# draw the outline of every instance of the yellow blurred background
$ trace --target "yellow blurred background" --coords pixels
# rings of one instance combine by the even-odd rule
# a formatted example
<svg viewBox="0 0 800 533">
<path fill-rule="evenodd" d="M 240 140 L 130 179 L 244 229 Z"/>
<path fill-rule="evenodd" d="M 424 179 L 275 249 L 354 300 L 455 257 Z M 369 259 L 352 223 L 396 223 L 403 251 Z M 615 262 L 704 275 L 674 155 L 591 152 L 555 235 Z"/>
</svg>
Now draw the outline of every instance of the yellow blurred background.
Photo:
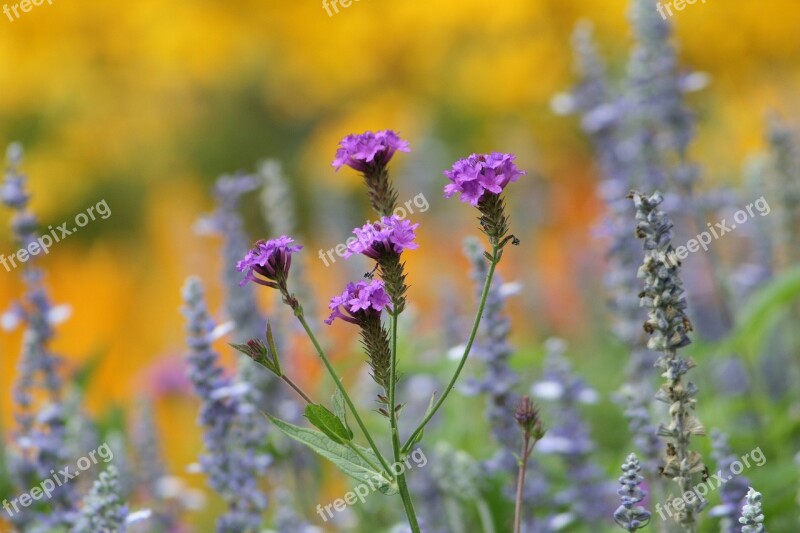
<svg viewBox="0 0 800 533">
<path fill-rule="evenodd" d="M 573 120 L 552 115 L 549 99 L 574 83 L 570 35 L 577 20 L 590 19 L 613 74 L 623 74 L 630 40 L 626 1 L 534 0 L 495 2 L 471 0 L 360 0 L 330 17 L 319 2 L 273 0 L 92 2 L 53 0 L 12 21 L 0 17 L 0 141 L 23 141 L 34 209 L 45 224 L 58 224 L 105 198 L 113 216 L 93 223 L 57 246 L 41 262 L 56 302 L 72 305 L 72 318 L 59 327 L 55 349 L 66 357 L 68 375 L 97 356 L 101 362 L 87 395 L 91 413 L 99 416 L 114 405 L 129 406 L 144 394 L 156 399 L 170 466 L 177 471 L 196 459 L 201 440 L 196 425 L 196 404 L 159 387 L 159 379 L 183 353 L 183 320 L 179 313 L 179 290 L 187 274 L 199 274 L 207 284 L 212 310 L 221 308 L 219 241 L 194 232 L 196 219 L 213 208 L 210 189 L 219 173 L 253 168 L 262 157 L 279 158 L 291 178 L 313 285 L 321 308 L 344 279 L 344 272 L 322 268 L 315 251 L 342 241 L 314 230 L 319 225 L 327 190 L 343 197 L 362 194 L 356 174 L 346 169 L 336 173 L 330 166 L 337 141 L 347 133 L 392 127 L 411 142 L 412 154 L 398 156 L 394 164 L 401 172 L 421 171 L 413 185 L 398 185 L 410 198 L 421 184 L 434 209 L 448 209 L 452 228 L 422 227 L 422 251 L 410 258 L 412 294 L 426 310 L 435 306 L 423 289 L 436 282 L 437 266 L 460 251 L 460 237 L 470 232 L 473 214 L 455 202 L 439 203 L 443 170 L 450 161 L 474 151 L 514 151 L 532 179 L 513 202 L 517 210 L 542 209 L 539 233 L 504 266 L 506 278 L 521 277 L 533 286 L 552 323 L 519 329 L 523 339 L 540 329 L 561 332 L 580 331 L 586 304 L 574 279 L 581 256 L 570 251 L 592 243 L 588 228 L 600 212 L 593 193 L 595 174 L 588 145 Z M 704 166 L 704 180 L 735 183 L 746 155 L 763 147 L 763 119 L 771 109 L 797 119 L 800 83 L 800 4 L 795 0 L 707 0 L 674 15 L 682 65 L 711 74 L 711 86 L 690 98 L 700 123 L 692 156 Z M 12 427 L 10 388 L 15 376 L 21 336 L 16 332 L 0 336 L 0 410 L 3 427 Z M 17 273 L 0 270 L 0 306 L 5 307 L 21 294 Z M 426 162 L 421 155 L 429 138 L 445 148 Z M 13 254 L 15 247 L 7 230 L 0 235 L 0 253 Z M 539 190 L 547 190 L 546 206 L 532 201 Z M 7 211 L 0 218 L 7 228 Z"/>
</svg>

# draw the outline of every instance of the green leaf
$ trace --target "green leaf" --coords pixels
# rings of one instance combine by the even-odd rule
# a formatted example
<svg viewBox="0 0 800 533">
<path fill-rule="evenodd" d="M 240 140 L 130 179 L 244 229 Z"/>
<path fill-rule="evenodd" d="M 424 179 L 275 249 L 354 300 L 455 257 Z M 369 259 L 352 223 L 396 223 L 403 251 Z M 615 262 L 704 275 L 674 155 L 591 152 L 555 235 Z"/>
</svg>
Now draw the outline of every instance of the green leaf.
<svg viewBox="0 0 800 533">
<path fill-rule="evenodd" d="M 756 357 L 762 344 L 767 339 L 772 328 L 785 310 L 800 297 L 800 267 L 796 267 L 780 275 L 752 295 L 747 304 L 744 311 L 738 318 L 736 326 L 728 339 L 721 344 L 721 349 L 727 352 L 731 351 L 744 352 L 752 357 Z"/>
<path fill-rule="evenodd" d="M 332 398 L 334 413 L 348 431 L 351 437 L 347 440 L 352 440 L 353 434 L 347 422 L 347 414 L 344 398 L 340 390 L 337 387 Z"/>
<path fill-rule="evenodd" d="M 271 327 L 271 323 L 267 322 L 267 326 L 266 335 L 269 351 L 272 360 L 276 369 L 276 374 L 281 377 L 282 374 L 282 369 L 281 368 L 277 350 L 274 339 Z"/>
<path fill-rule="evenodd" d="M 271 416 L 267 415 L 270 420 L 278 429 L 289 437 L 309 447 L 318 454 L 334 463 L 343 473 L 361 482 L 365 482 L 371 486 L 378 485 L 380 490 L 386 494 L 392 494 L 397 491 L 393 483 L 389 481 L 351 448 L 332 440 L 324 434 L 318 431 L 293 425 Z M 375 465 L 381 464 L 372 450 L 366 449 L 355 444 L 350 444 Z"/>
<path fill-rule="evenodd" d="M 342 444 L 351 441 L 353 437 L 352 431 L 348 429 L 336 415 L 322 405 L 316 404 L 308 404 L 305 409 L 305 415 L 309 422 L 320 430 L 335 442 Z"/>
<path fill-rule="evenodd" d="M 424 435 L 424 428 L 419 431 L 419 432 L 414 439 L 408 441 L 404 446 L 401 451 L 403 456 L 409 454 L 414 446 L 421 441 Z M 424 419 L 431 413 L 435 405 L 436 394 L 433 393 L 423 418 Z"/>
</svg>

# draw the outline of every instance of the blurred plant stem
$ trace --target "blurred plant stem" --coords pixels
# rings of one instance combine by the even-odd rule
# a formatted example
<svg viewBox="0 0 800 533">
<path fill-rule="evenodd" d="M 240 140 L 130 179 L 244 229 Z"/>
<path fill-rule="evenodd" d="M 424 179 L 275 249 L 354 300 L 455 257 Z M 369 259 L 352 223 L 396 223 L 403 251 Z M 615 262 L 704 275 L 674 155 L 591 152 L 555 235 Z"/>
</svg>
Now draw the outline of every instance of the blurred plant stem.
<svg viewBox="0 0 800 533">
<path fill-rule="evenodd" d="M 496 267 L 500 259 L 499 252 L 504 243 L 498 243 L 496 240 L 492 242 L 492 251 L 491 255 L 487 254 L 490 264 L 486 279 L 482 291 L 479 306 L 474 321 L 470 336 L 466 345 L 464 353 L 454 374 L 439 399 L 426 415 L 415 431 L 410 436 L 403 448 L 406 449 L 418 441 L 424 428 L 440 408 L 454 386 L 467 360 L 476 337 L 480 324 L 486 303 L 487 298 Z"/>
</svg>

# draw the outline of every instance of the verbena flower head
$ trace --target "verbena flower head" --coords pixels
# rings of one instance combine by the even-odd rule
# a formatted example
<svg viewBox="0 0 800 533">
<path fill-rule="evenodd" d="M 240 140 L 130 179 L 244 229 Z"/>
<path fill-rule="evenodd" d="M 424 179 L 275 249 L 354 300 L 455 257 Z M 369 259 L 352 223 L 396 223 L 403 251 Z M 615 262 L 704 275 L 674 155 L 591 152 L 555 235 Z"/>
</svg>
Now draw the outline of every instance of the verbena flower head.
<svg viewBox="0 0 800 533">
<path fill-rule="evenodd" d="M 389 254 L 398 255 L 405 250 L 413 250 L 419 247 L 414 241 L 416 237 L 415 230 L 419 225 L 393 215 L 382 217 L 381 222 L 369 223 L 359 228 L 355 228 L 353 232 L 357 240 L 349 244 L 346 251 L 343 255 L 348 258 L 356 254 L 363 254 L 377 261 Z"/>
<path fill-rule="evenodd" d="M 275 239 L 264 241 L 258 241 L 254 247 L 248 251 L 244 258 L 237 263 L 237 269 L 241 272 L 246 272 L 245 278 L 239 283 L 243 285 L 250 281 L 277 289 L 280 284 L 284 283 L 287 277 L 291 263 L 291 254 L 302 250 L 302 245 L 292 245 L 293 239 L 285 235 Z M 259 274 L 263 279 L 254 275 Z"/>
<path fill-rule="evenodd" d="M 473 154 L 454 163 L 451 169 L 443 173 L 452 182 L 444 187 L 444 197 L 449 198 L 458 191 L 461 201 L 476 206 L 487 192 L 496 195 L 500 194 L 509 183 L 516 181 L 527 172 L 518 169 L 514 161 L 516 155 L 497 152 L 489 154 Z"/>
<path fill-rule="evenodd" d="M 342 294 L 331 299 L 329 306 L 332 312 L 325 323 L 330 325 L 337 318 L 356 324 L 362 319 L 370 315 L 377 316 L 391 303 L 389 296 L 385 290 L 383 281 L 373 280 L 369 282 L 361 281 L 354 283 L 349 283 Z"/>
<path fill-rule="evenodd" d="M 345 165 L 363 173 L 367 173 L 386 166 L 396 151 L 410 152 L 409 143 L 403 140 L 392 130 L 383 130 L 375 132 L 368 131 L 362 134 L 349 134 L 341 140 L 332 166 L 338 170 Z"/>
</svg>

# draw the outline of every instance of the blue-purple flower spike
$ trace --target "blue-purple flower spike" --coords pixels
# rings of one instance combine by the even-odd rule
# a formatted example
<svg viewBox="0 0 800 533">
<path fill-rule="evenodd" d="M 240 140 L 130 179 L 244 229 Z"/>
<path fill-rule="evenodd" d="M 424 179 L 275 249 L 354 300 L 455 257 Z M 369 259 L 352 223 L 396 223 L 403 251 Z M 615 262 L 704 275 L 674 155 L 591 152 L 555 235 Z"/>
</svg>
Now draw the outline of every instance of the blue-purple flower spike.
<svg viewBox="0 0 800 533">
<path fill-rule="evenodd" d="M 44 274 L 32 256 L 25 264 L 19 266 L 25 289 L 23 300 L 6 313 L 5 321 L 11 324 L 24 323 L 22 354 L 19 361 L 19 374 L 13 388 L 13 397 L 17 408 L 16 417 L 18 425 L 15 435 L 15 446 L 10 450 L 9 470 L 18 489 L 26 491 L 51 475 L 51 471 L 62 468 L 67 462 L 66 415 L 63 403 L 62 382 L 58 372 L 62 362 L 50 349 L 50 342 L 54 336 L 54 326 L 62 313 L 60 309 L 53 306 L 43 282 Z M 19 170 L 24 155 L 21 144 L 13 143 L 7 149 L 7 166 L 0 196 L 1 201 L 14 212 L 11 223 L 14 239 L 21 248 L 26 248 L 38 239 L 37 218 L 28 208 L 29 196 L 26 187 L 26 176 Z M 23 531 L 34 523 L 49 527 L 70 527 L 75 520 L 77 496 L 74 484 L 66 484 L 57 487 L 48 503 L 49 512 L 28 507 L 12 518 L 15 525 Z M 41 391 L 47 400 L 40 403 L 36 399 Z"/>
<path fill-rule="evenodd" d="M 266 506 L 266 498 L 258 486 L 258 476 L 264 473 L 270 461 L 270 457 L 256 451 L 263 444 L 264 420 L 254 406 L 247 401 L 247 384 L 233 382 L 225 377 L 216 353 L 212 349 L 214 325 L 206 310 L 203 286 L 198 278 L 190 278 L 183 289 L 184 313 L 187 319 L 189 376 L 201 401 L 200 422 L 204 429 L 204 441 L 206 452 L 200 459 L 200 464 L 211 486 L 228 504 L 228 512 L 217 521 L 218 533 L 241 533 L 262 528 L 262 513 Z"/>
<path fill-rule="evenodd" d="M 617 492 L 621 499 L 621 504 L 614 513 L 614 519 L 619 526 L 631 533 L 643 528 L 649 523 L 651 515 L 645 508 L 639 505 L 647 494 L 640 486 L 644 479 L 640 474 L 641 467 L 638 459 L 635 454 L 630 454 L 622 466 L 623 473 L 619 479 L 621 486 Z"/>
</svg>

